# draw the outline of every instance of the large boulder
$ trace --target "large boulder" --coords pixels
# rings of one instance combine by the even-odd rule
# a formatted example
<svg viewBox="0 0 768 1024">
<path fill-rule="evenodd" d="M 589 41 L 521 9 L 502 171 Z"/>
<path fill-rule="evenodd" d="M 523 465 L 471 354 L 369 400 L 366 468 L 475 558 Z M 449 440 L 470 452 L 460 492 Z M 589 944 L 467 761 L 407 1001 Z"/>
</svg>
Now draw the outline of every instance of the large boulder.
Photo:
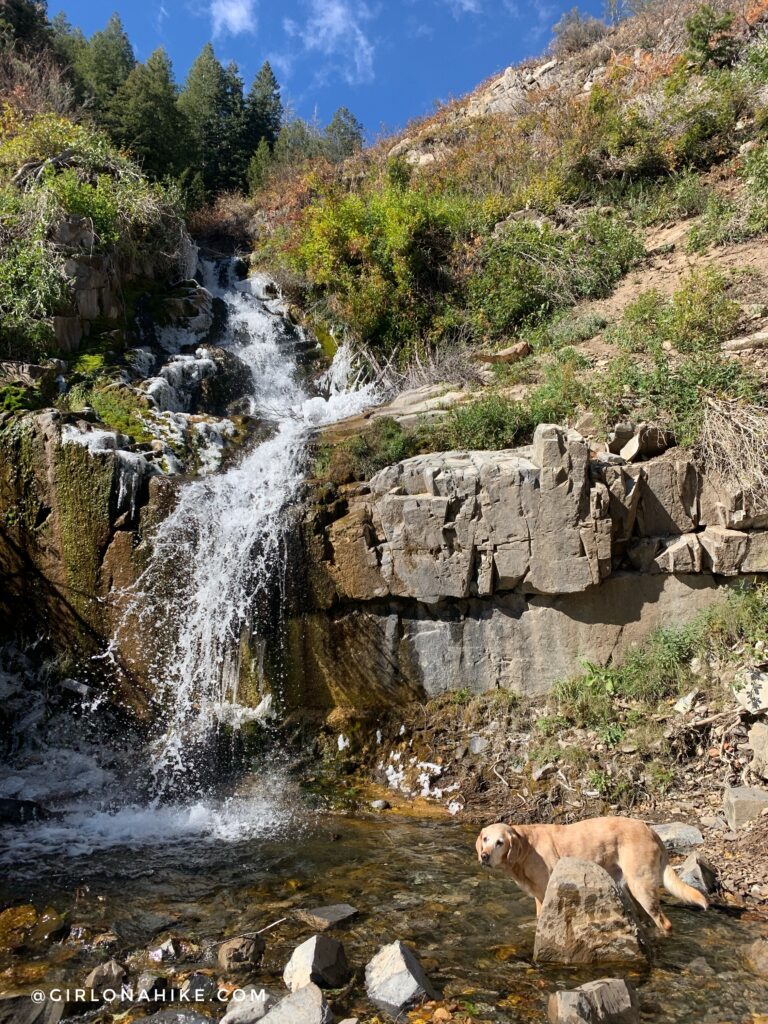
<svg viewBox="0 0 768 1024">
<path fill-rule="evenodd" d="M 227 1011 L 219 1024 L 258 1024 L 266 1015 L 276 1002 L 275 998 L 264 989 L 260 989 L 255 986 L 248 986 L 237 991 L 228 1005 Z"/>
<path fill-rule="evenodd" d="M 324 988 L 337 988 L 346 983 L 350 975 L 350 971 L 343 947 L 337 940 L 325 935 L 317 935 L 307 940 L 295 949 L 284 970 L 283 978 L 287 987 L 294 992 L 311 983 Z"/>
<path fill-rule="evenodd" d="M 367 994 L 372 1003 L 380 1009 L 395 1017 L 425 1000 L 438 998 L 438 994 L 426 976 L 418 959 L 411 949 L 398 940 L 386 946 L 382 947 L 367 965 L 365 973 Z"/>
<path fill-rule="evenodd" d="M 695 852 L 691 852 L 682 864 L 675 869 L 681 880 L 706 896 L 715 893 L 719 887 L 719 878 L 717 868 L 699 854 Z"/>
<path fill-rule="evenodd" d="M 315 984 L 309 984 L 285 997 L 262 1018 L 263 1024 L 333 1024 L 333 1014 L 326 1002 L 322 991 Z"/>
<path fill-rule="evenodd" d="M 723 807 L 726 820 L 731 829 L 736 830 L 761 816 L 764 811 L 768 812 L 768 790 L 756 787 L 741 786 L 737 787 L 729 787 L 725 790 Z"/>
<path fill-rule="evenodd" d="M 588 983 L 574 990 L 560 991 L 549 997 L 548 1014 L 551 1024 L 639 1024 L 640 1020 L 638 999 L 633 987 L 624 980 L 616 979 L 604 979 Z"/>
<path fill-rule="evenodd" d="M 698 827 L 679 822 L 652 825 L 653 829 L 662 841 L 665 847 L 670 853 L 677 854 L 687 853 L 704 842 L 703 837 Z"/>
<path fill-rule="evenodd" d="M 644 951 L 638 924 L 628 904 L 624 902 L 620 889 L 604 869 L 595 863 L 575 858 L 563 858 L 556 864 L 548 884 L 537 926 L 533 958 L 539 962 L 572 965 L 579 964 L 631 962 L 644 959 Z"/>
</svg>

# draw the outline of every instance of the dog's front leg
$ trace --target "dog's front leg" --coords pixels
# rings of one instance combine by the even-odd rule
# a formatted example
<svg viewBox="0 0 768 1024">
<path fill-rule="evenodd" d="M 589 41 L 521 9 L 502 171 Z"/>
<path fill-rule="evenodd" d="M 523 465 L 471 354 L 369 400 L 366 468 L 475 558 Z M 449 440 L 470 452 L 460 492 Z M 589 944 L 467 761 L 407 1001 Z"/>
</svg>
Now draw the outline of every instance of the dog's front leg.
<svg viewBox="0 0 768 1024">
<path fill-rule="evenodd" d="M 535 898 L 536 914 L 537 918 L 540 917 L 542 905 L 541 901 L 537 898 Z"/>
</svg>

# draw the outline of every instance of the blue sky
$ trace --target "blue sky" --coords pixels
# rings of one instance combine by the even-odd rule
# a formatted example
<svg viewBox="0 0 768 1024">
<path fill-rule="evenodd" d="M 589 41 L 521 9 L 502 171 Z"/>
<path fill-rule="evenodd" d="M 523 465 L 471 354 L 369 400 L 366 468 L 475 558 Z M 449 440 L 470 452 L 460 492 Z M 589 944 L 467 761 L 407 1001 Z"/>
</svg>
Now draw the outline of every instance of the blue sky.
<svg viewBox="0 0 768 1024">
<path fill-rule="evenodd" d="M 574 0 L 310 0 L 76 0 L 48 0 L 51 16 L 62 8 L 72 24 L 80 26 L 88 36 L 103 26 L 113 8 L 121 15 L 140 60 L 161 44 L 168 51 L 180 82 L 204 43 L 211 40 L 221 61 L 236 60 L 248 84 L 265 58 L 271 60 L 291 107 L 298 115 L 327 121 L 337 107 L 347 104 L 364 123 L 369 138 L 403 127 L 410 118 L 431 112 L 436 102 L 464 94 L 487 77 L 526 56 L 540 53 L 549 44 L 551 27 L 563 11 L 573 6 Z M 600 0 L 587 0 L 580 9 L 600 14 Z"/>
</svg>

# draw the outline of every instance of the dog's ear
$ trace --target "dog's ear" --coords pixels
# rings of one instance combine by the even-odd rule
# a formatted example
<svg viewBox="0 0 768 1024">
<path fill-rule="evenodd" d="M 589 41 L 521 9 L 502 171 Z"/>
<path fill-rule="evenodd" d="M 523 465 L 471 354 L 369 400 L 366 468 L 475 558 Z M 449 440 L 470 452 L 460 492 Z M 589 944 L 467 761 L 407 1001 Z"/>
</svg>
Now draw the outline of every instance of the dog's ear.
<svg viewBox="0 0 768 1024">
<path fill-rule="evenodd" d="M 478 834 L 475 845 L 477 854 L 479 859 L 481 855 L 482 849 L 482 832 Z"/>
<path fill-rule="evenodd" d="M 508 843 L 508 850 L 506 856 L 506 862 L 510 865 L 514 865 L 521 859 L 523 852 L 523 839 L 519 833 L 511 826 L 507 826 L 506 834 Z"/>
</svg>

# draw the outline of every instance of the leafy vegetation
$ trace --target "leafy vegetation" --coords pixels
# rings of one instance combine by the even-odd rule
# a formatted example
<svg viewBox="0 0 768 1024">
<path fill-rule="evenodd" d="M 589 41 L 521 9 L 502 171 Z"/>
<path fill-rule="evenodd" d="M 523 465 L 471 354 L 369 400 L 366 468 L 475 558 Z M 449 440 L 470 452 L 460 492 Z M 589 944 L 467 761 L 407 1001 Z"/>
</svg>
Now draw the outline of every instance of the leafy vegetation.
<svg viewBox="0 0 768 1024">
<path fill-rule="evenodd" d="M 555 701 L 560 722 L 569 726 L 605 729 L 628 718 L 627 704 L 641 710 L 656 709 L 659 704 L 679 696 L 693 687 L 702 688 L 708 677 L 694 673 L 693 658 L 698 659 L 698 667 L 732 659 L 736 650 L 741 657 L 762 649 L 768 638 L 768 588 L 762 586 L 734 588 L 722 604 L 702 613 L 688 626 L 659 628 L 643 646 L 631 652 L 622 663 L 604 668 L 588 664 L 582 674 L 559 684 L 555 690 Z M 629 721 L 637 726 L 639 718 L 630 714 Z"/>
<path fill-rule="evenodd" d="M 0 351 L 7 356 L 36 359 L 55 350 L 52 316 L 66 313 L 72 300 L 66 273 L 66 251 L 55 239 L 65 217 L 83 218 L 92 236 L 91 253 L 108 253 L 115 261 L 128 260 L 141 248 L 169 253 L 169 261 L 176 252 L 181 235 L 180 200 L 175 187 L 149 182 L 129 160 L 114 150 L 105 134 L 48 112 L 24 120 L 6 105 L 0 117 Z"/>
</svg>

